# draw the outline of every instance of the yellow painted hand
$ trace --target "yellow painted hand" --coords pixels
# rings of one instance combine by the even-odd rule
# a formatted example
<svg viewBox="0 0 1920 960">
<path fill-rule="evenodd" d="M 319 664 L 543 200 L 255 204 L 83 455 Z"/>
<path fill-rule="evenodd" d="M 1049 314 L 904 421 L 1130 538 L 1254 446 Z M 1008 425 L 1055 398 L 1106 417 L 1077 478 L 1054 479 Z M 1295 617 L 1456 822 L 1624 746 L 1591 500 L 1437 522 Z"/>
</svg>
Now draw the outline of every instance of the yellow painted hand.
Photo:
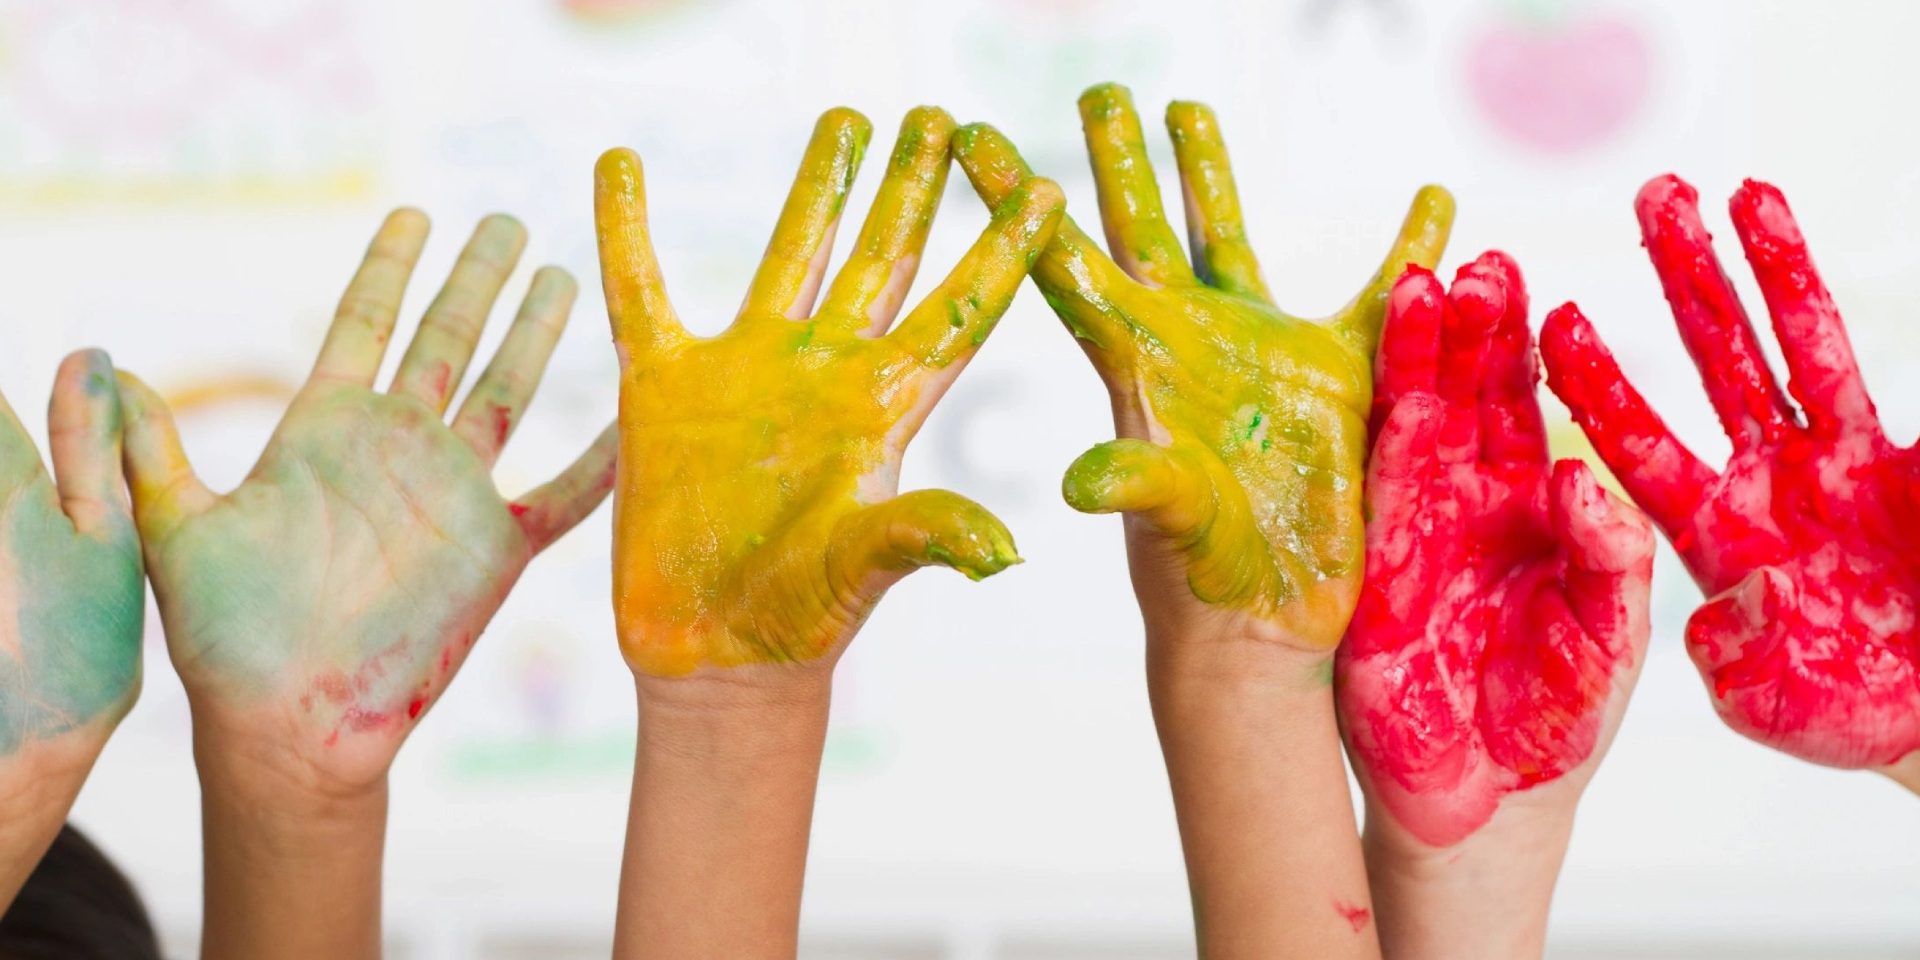
<svg viewBox="0 0 1920 960">
<path fill-rule="evenodd" d="M 1186 632 L 1194 627 L 1321 652 L 1337 644 L 1358 596 L 1363 556 L 1361 497 L 1373 353 L 1389 288 L 1408 262 L 1431 267 L 1444 247 L 1452 218 L 1453 200 L 1438 186 L 1421 189 L 1384 264 L 1353 302 L 1323 321 L 1299 320 L 1274 306 L 1247 240 L 1226 152 L 1214 116 L 1203 104 L 1175 102 L 1166 112 L 1184 189 L 1188 230 L 1196 264 L 1191 267 L 1165 214 L 1137 115 L 1125 88 L 1103 84 L 1082 95 L 1080 107 L 1111 258 L 1067 219 L 1032 271 L 1038 287 L 1081 344 L 1110 390 L 1119 439 L 1095 447 L 1070 466 L 1062 485 L 1067 501 L 1082 512 L 1127 512 L 1130 562 L 1150 630 Z M 1010 142 L 991 126 L 971 125 L 956 133 L 954 153 L 983 199 L 997 206 L 1031 173 Z"/>
<path fill-rule="evenodd" d="M 986 232 L 937 290 L 889 331 L 915 273 L 946 178 L 953 123 L 942 110 L 921 107 L 909 113 L 869 216 L 846 264 L 815 310 L 836 223 L 871 131 L 866 119 L 847 109 L 831 110 L 820 119 L 767 251 L 736 322 L 718 337 L 687 335 L 671 312 L 648 236 L 640 160 L 631 150 L 609 151 L 596 170 L 596 213 L 606 296 L 623 367 L 616 499 L 615 606 L 623 653 L 643 675 L 680 676 L 707 667 L 810 661 L 838 654 L 887 587 L 918 566 L 945 565 L 978 580 L 1019 561 L 1006 528 L 982 507 L 952 492 L 929 490 L 895 496 L 901 454 L 930 410 L 1003 314 L 1037 253 L 1051 237 L 1064 201 L 1055 184 L 1031 177 L 1009 184 Z"/>
</svg>

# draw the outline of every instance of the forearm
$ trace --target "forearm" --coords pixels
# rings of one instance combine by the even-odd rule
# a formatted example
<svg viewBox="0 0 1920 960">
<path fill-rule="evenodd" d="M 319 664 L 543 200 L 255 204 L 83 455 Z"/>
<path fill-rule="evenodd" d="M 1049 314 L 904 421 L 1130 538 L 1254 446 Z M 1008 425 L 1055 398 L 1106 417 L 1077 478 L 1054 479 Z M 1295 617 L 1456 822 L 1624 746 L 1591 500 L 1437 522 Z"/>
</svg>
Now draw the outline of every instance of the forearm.
<svg viewBox="0 0 1920 960">
<path fill-rule="evenodd" d="M 830 688 L 824 675 L 796 692 L 789 687 L 776 694 L 715 689 L 705 681 L 642 681 L 633 791 L 621 879 L 615 955 L 621 958 L 790 958 L 796 954 L 799 911 L 812 812 L 827 721 Z"/>
<path fill-rule="evenodd" d="M 1171 783 L 1187 863 L 1201 955 L 1208 959 L 1378 957 L 1366 876 L 1354 819 L 1325 664 L 1296 651 L 1245 643 L 1208 644 L 1198 652 L 1188 646 L 1169 656 L 1152 652 L 1167 645 L 1149 644 L 1150 694 Z"/>
<path fill-rule="evenodd" d="M 374 784 L 347 790 L 307 782 L 240 747 L 196 736 L 195 752 L 201 779 L 205 867 L 203 958 L 348 960 L 381 956 L 381 874 L 388 793 L 384 777 Z"/>
<path fill-rule="evenodd" d="M 1384 956 L 1432 960 L 1518 960 L 1543 956 L 1551 898 L 1571 833 L 1574 809 L 1509 804 L 1472 836 L 1452 848 L 1429 848 L 1389 823 L 1387 812 L 1370 805 L 1364 845 Z"/>
</svg>

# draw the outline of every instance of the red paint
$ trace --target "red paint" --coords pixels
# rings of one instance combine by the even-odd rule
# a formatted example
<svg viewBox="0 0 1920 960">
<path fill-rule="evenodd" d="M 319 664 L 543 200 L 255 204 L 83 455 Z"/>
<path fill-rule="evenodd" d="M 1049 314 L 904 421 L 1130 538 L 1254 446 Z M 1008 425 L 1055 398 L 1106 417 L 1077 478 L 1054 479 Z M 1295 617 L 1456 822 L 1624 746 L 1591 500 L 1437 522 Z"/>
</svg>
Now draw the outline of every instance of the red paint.
<svg viewBox="0 0 1920 960">
<path fill-rule="evenodd" d="M 407 706 L 407 714 L 410 719 L 417 719 L 425 708 L 427 698 L 423 695 L 415 695 L 409 702 Z"/>
<path fill-rule="evenodd" d="M 491 404 L 490 409 L 496 449 L 503 448 L 513 430 L 513 411 L 509 407 L 498 404 Z"/>
<path fill-rule="evenodd" d="M 517 502 L 512 502 L 508 504 L 509 511 L 514 517 L 519 518 L 525 517 L 529 512 L 531 508 L 525 504 Z"/>
<path fill-rule="evenodd" d="M 1841 767 L 1882 766 L 1920 749 L 1920 540 L 1920 450 L 1893 446 L 1880 428 L 1837 311 L 1782 195 L 1769 185 L 1748 180 L 1731 199 L 1732 219 L 1767 304 L 1791 375 L 1788 392 L 1802 405 L 1799 415 L 1787 404 L 1704 233 L 1692 188 L 1670 175 L 1649 183 L 1638 200 L 1643 232 L 1675 317 L 1735 451 L 1718 475 L 1692 456 L 1634 390 L 1576 310 L 1552 319 L 1543 338 L 1550 382 L 1625 486 L 1660 525 L 1709 599 L 1689 620 L 1686 643 L 1724 721 L 1754 739 L 1810 761 Z"/>
<path fill-rule="evenodd" d="M 1584 466 L 1572 461 L 1550 464 L 1535 394 L 1537 374 L 1527 322 L 1527 298 L 1517 267 L 1504 254 L 1488 253 L 1460 270 L 1450 293 L 1428 272 L 1411 268 L 1393 289 L 1379 362 L 1376 437 L 1368 474 L 1367 579 L 1338 660 L 1338 700 L 1351 751 L 1369 791 L 1413 834 L 1434 847 L 1455 844 L 1489 820 L 1504 796 L 1565 775 L 1591 758 L 1616 688 L 1638 666 L 1653 545 L 1651 530 L 1630 508 L 1607 497 Z"/>
<path fill-rule="evenodd" d="M 444 400 L 450 393 L 452 371 L 449 363 L 442 361 L 433 366 L 428 374 L 428 385 L 433 395 Z"/>
<path fill-rule="evenodd" d="M 1354 905 L 1343 900 L 1335 899 L 1333 903 L 1334 908 L 1349 924 L 1356 933 L 1362 931 L 1371 920 L 1372 914 L 1370 908 Z"/>
</svg>

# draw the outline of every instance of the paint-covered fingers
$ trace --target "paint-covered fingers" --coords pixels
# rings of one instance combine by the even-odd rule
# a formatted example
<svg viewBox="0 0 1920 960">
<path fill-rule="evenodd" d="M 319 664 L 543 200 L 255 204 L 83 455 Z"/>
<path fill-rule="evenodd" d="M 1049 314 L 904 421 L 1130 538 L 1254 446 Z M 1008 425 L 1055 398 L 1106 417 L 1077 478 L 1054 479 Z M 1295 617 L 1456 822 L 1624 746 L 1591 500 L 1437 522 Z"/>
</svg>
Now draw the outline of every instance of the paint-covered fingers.
<svg viewBox="0 0 1920 960">
<path fill-rule="evenodd" d="M 123 524 L 129 509 L 124 488 L 122 458 L 123 416 L 115 372 L 106 352 L 86 349 L 66 357 L 57 373 L 48 414 L 51 463 L 63 509 L 80 533 L 96 536 L 104 535 L 117 519 Z"/>
<path fill-rule="evenodd" d="M 1375 388 L 1369 428 L 1377 436 L 1390 410 L 1405 396 L 1414 392 L 1437 393 L 1441 339 L 1447 310 L 1446 288 L 1430 270 L 1418 266 L 1408 268 L 1391 290 L 1380 348 L 1375 360 Z"/>
<path fill-rule="evenodd" d="M 1769 184 L 1747 179 L 1733 197 L 1730 206 L 1733 221 L 1770 313 L 1791 375 L 1789 389 L 1802 406 L 1811 431 L 1830 438 L 1845 430 L 1879 435 L 1879 424 L 1839 313 L 1812 260 L 1800 230 L 1781 192 Z"/>
<path fill-rule="evenodd" d="M 1584 462 L 1568 459 L 1554 464 L 1549 487 L 1550 522 L 1567 561 L 1563 579 L 1566 601 L 1574 616 L 1589 633 L 1603 642 L 1643 644 L 1647 633 L 1648 601 L 1655 543 L 1651 525 L 1636 509 L 1605 492 Z"/>
<path fill-rule="evenodd" d="M 212 507 L 217 498 L 198 478 L 185 454 L 172 413 L 158 394 L 132 374 L 120 370 L 117 376 L 124 426 L 124 463 L 134 516 L 142 539 L 150 550 L 166 540 L 180 524 Z"/>
<path fill-rule="evenodd" d="M 1068 216 L 1062 216 L 1051 241 L 1033 265 L 1032 276 L 1051 306 L 1075 336 L 1101 350 L 1107 362 L 1119 362 L 1119 358 L 1104 353 L 1125 343 L 1136 323 L 1129 318 L 1129 306 L 1147 291 L 1122 271 Z M 1006 136 L 986 124 L 969 124 L 955 133 L 952 151 L 976 191 L 991 209 L 998 209 L 1020 185 L 1033 179 L 1030 169 Z"/>
<path fill-rule="evenodd" d="M 1670 538 L 1688 529 L 1694 513 L 1716 479 L 1714 472 L 1689 451 L 1623 376 L 1615 360 L 1576 305 L 1566 304 L 1551 312 L 1543 325 L 1540 344 L 1550 390 L 1565 403 L 1603 460 L 1635 501 Z"/>
<path fill-rule="evenodd" d="M 518 520 L 534 552 L 539 553 L 587 518 L 611 492 L 615 478 L 619 437 L 617 424 L 609 424 L 584 453 L 557 477 L 508 505 L 509 509 Z"/>
<path fill-rule="evenodd" d="M 1165 213 L 1156 176 L 1149 160 L 1142 127 L 1127 88 L 1109 82 L 1090 88 L 1078 99 L 1084 133 L 1095 180 L 1102 220 L 1113 259 L 1134 279 L 1153 286 L 1192 284 L 1196 279 Z"/>
<path fill-rule="evenodd" d="M 459 256 L 444 286 L 430 305 L 398 369 L 391 391 L 395 395 L 415 397 L 437 412 L 444 412 L 463 378 L 491 310 L 526 245 L 527 236 L 524 227 L 512 217 L 498 214 L 483 218 Z"/>
<path fill-rule="evenodd" d="M 949 147 L 956 124 L 943 109 L 923 106 L 911 110 L 905 117 L 879 189 L 852 252 L 828 292 L 820 312 L 822 320 L 872 335 L 884 332 L 899 311 L 918 268 L 947 179 L 950 164 Z"/>
<path fill-rule="evenodd" d="M 1480 451 L 1480 417 L 1478 404 L 1482 385 L 1482 371 L 1491 336 L 1506 311 L 1504 288 L 1492 278 L 1462 269 L 1448 292 L 1442 327 L 1436 385 L 1438 395 L 1447 405 L 1440 441 L 1440 458 L 1449 462 L 1475 461 Z"/>
<path fill-rule="evenodd" d="M 811 313 L 832 248 L 833 236 L 871 134 L 871 124 L 860 114 L 845 107 L 828 110 L 817 123 L 763 259 L 751 283 L 741 318 L 747 320 L 770 316 L 801 320 Z"/>
<path fill-rule="evenodd" d="M 535 273 L 528 293 L 496 354 L 463 402 L 452 427 L 490 467 L 496 461 L 538 387 L 559 338 L 565 329 L 577 292 L 577 284 L 566 271 L 548 265 Z"/>
<path fill-rule="evenodd" d="M 1484 363 L 1479 408 L 1482 462 L 1491 463 L 1546 463 L 1547 441 L 1537 396 L 1538 370 L 1532 335 L 1528 323 L 1529 302 L 1517 264 L 1503 252 L 1489 251 L 1463 269 L 1500 286 L 1505 296 L 1505 310 L 1491 334 Z"/>
<path fill-rule="evenodd" d="M 1446 559 L 1458 545 L 1459 509 L 1453 498 L 1432 496 L 1432 487 L 1439 467 L 1438 444 L 1445 405 L 1429 390 L 1403 393 L 1382 418 L 1367 465 L 1365 485 L 1366 515 L 1366 585 L 1347 635 L 1348 655 L 1364 655 L 1420 637 L 1441 580 L 1450 573 Z"/>
<path fill-rule="evenodd" d="M 1174 147 L 1181 180 L 1189 242 L 1200 279 L 1221 289 L 1271 302 L 1254 252 L 1248 240 L 1240 202 L 1227 151 L 1213 110 L 1201 103 L 1176 101 L 1168 106 L 1166 122 Z"/>
<path fill-rule="evenodd" d="M 370 386 L 377 375 L 393 333 L 407 284 L 425 244 L 429 229 L 428 217 L 416 208 L 401 208 L 390 213 L 371 243 L 362 262 L 338 304 L 326 338 L 312 372 L 313 377 Z"/>
<path fill-rule="evenodd" d="M 1715 253 L 1697 207 L 1697 192 L 1688 184 L 1671 174 L 1654 178 L 1641 188 L 1635 203 L 1644 245 L 1659 277 L 1681 336 L 1699 371 L 1709 399 L 1737 451 L 1780 436 L 1792 426 L 1793 415 L 1768 368 L 1755 331 Z"/>
<path fill-rule="evenodd" d="M 632 149 L 616 148 L 600 156 L 595 169 L 595 225 L 603 286 L 616 346 L 620 352 L 623 365 L 632 354 L 659 348 L 681 339 L 684 333 L 668 300 L 663 275 L 651 243 L 641 159 Z"/>
<path fill-rule="evenodd" d="M 1455 214 L 1455 201 L 1448 191 L 1436 185 L 1427 185 L 1417 191 L 1398 233 L 1380 267 L 1359 294 L 1332 318 L 1331 323 L 1353 348 L 1368 356 L 1374 353 L 1386 312 L 1390 291 L 1409 265 L 1431 270 L 1439 262 L 1448 240 Z"/>
<path fill-rule="evenodd" d="M 837 522 L 826 557 L 828 585 L 858 609 L 864 609 L 891 585 L 917 568 L 936 565 L 948 567 L 977 582 L 1022 561 L 1007 527 L 982 506 L 958 494 L 943 490 L 923 490 L 906 493 L 848 514 Z"/>
<path fill-rule="evenodd" d="M 941 370 L 971 357 L 1010 305 L 1020 283 L 1053 236 L 1065 204 L 1059 186 L 1044 178 L 1032 178 L 1011 193 L 996 209 L 988 227 L 937 290 L 907 316 L 892 335 L 928 369 Z"/>
</svg>

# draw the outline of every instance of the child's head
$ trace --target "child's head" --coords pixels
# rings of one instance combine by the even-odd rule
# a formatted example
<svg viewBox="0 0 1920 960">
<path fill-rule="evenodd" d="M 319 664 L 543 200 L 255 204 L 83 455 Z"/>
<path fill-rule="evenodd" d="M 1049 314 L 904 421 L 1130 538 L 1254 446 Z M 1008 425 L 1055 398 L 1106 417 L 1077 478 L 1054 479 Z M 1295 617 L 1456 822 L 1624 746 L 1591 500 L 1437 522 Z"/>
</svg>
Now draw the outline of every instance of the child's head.
<svg viewBox="0 0 1920 960">
<path fill-rule="evenodd" d="M 98 848 L 69 824 L 62 830 L 0 921 L 0 960 L 159 960 L 161 955 L 154 930 L 143 905 L 129 881 Z"/>
</svg>

